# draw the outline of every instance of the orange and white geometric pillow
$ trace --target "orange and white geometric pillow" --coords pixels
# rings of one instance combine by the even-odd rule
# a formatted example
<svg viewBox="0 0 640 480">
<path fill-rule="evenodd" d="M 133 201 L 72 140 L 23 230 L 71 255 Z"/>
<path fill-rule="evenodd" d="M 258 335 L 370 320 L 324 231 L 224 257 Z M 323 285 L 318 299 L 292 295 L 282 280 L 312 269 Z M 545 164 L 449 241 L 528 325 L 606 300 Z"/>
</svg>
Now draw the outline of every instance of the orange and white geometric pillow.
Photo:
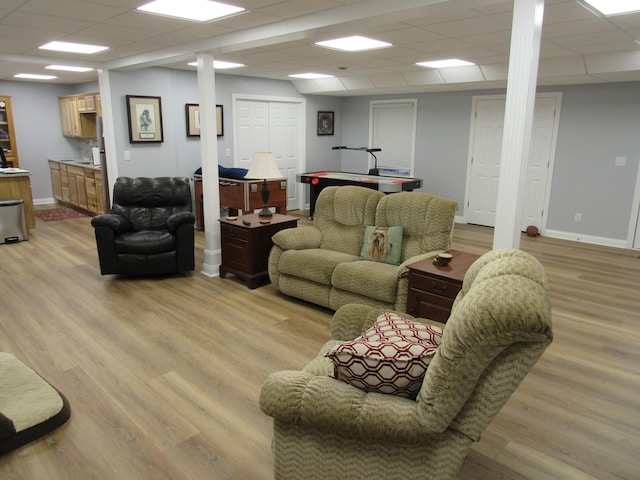
<svg viewBox="0 0 640 480">
<path fill-rule="evenodd" d="M 337 345 L 324 355 L 334 362 L 334 377 L 365 391 L 396 395 L 408 398 L 415 398 L 421 387 L 426 370 L 442 339 L 443 329 L 435 326 L 414 322 L 395 313 L 383 312 L 370 329 L 354 340 Z"/>
</svg>

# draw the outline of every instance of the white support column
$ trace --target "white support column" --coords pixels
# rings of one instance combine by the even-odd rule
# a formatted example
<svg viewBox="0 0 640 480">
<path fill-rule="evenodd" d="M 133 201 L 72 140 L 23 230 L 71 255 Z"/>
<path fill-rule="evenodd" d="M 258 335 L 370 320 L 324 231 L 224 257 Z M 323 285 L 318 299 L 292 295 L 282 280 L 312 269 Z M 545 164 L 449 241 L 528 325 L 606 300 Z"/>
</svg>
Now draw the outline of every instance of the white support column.
<svg viewBox="0 0 640 480">
<path fill-rule="evenodd" d="M 501 160 L 493 248 L 519 248 L 520 244 L 522 213 L 534 110 L 541 35 L 544 9 L 544 0 L 514 0 L 511 44 Z"/>
<path fill-rule="evenodd" d="M 215 73 L 213 65 L 214 57 L 209 54 L 198 54 L 198 68 L 197 66 L 199 101 L 201 154 L 204 220 L 205 234 L 205 245 L 202 274 L 212 277 L 219 275 L 219 266 L 221 262 L 221 241 L 220 228 L 218 220 L 220 209 L 219 196 L 217 134 L 215 83 Z"/>
<path fill-rule="evenodd" d="M 113 195 L 113 186 L 119 175 L 117 156 L 117 149 L 115 139 L 112 101 L 109 70 L 98 69 L 98 81 L 102 114 L 102 124 L 104 143 L 106 166 L 102 167 L 106 169 L 108 184 L 102 185 L 109 193 L 108 198 L 112 203 Z M 105 206 L 105 211 L 110 212 L 111 204 Z"/>
</svg>

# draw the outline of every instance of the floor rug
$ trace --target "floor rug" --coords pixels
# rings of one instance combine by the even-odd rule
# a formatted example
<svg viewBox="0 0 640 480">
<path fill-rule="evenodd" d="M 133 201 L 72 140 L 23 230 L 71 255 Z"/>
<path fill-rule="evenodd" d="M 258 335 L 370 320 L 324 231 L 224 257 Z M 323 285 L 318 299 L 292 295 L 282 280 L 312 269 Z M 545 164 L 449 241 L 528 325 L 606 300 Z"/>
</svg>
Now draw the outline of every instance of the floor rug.
<svg viewBox="0 0 640 480">
<path fill-rule="evenodd" d="M 0 455 L 5 454 L 34 440 L 50 432 L 65 423 L 70 417 L 70 406 L 65 397 L 35 372 L 11 354 L 0 351 L 0 382 L 2 386 L 0 390 Z"/>
<path fill-rule="evenodd" d="M 87 214 L 71 208 L 63 207 L 57 207 L 57 208 L 37 210 L 35 212 L 36 217 L 44 221 L 51 221 L 71 219 L 87 217 L 89 216 Z"/>
</svg>

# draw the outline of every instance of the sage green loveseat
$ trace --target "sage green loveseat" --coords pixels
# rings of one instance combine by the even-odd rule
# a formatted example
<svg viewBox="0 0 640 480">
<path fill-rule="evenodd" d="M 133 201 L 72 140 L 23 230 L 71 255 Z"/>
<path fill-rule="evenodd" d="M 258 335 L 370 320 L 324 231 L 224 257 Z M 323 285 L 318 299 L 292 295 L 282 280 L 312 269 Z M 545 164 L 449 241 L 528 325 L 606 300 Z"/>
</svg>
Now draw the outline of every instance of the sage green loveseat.
<svg viewBox="0 0 640 480">
<path fill-rule="evenodd" d="M 323 189 L 317 200 L 313 225 L 280 231 L 272 237 L 274 245 L 270 253 L 268 271 L 272 284 L 283 293 L 334 310 L 349 302 L 402 311 L 406 310 L 408 286 L 408 272 L 407 265 L 450 249 L 457 202 L 423 192 L 404 192 L 385 195 L 378 191 L 358 186 L 334 186 Z M 398 265 L 378 261 L 362 260 L 361 256 L 366 226 L 389 227 L 403 227 L 401 250 Z"/>
<path fill-rule="evenodd" d="M 279 480 L 326 480 L 349 479 L 384 480 L 453 480 L 470 449 L 552 341 L 551 310 L 546 277 L 542 267 L 534 257 L 519 250 L 493 250 L 479 258 L 468 270 L 446 326 L 420 318 L 414 321 L 445 327 L 441 342 L 429 365 L 415 399 L 362 390 L 332 377 L 335 365 L 323 355 L 339 344 L 353 340 L 372 326 L 381 309 L 352 304 L 342 307 L 335 313 L 331 322 L 332 339 L 323 346 L 317 357 L 301 370 L 279 371 L 268 376 L 262 389 L 260 403 L 262 411 L 273 418 L 273 437 L 274 479 Z"/>
</svg>

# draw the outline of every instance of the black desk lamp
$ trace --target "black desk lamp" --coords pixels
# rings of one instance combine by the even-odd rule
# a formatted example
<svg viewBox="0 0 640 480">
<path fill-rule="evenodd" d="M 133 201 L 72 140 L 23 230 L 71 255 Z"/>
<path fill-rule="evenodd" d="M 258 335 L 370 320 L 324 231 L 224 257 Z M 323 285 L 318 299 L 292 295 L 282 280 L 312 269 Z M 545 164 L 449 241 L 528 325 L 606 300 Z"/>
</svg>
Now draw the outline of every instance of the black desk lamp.
<svg viewBox="0 0 640 480">
<path fill-rule="evenodd" d="M 334 150 L 340 150 L 344 149 L 349 150 L 356 150 L 365 151 L 369 153 L 373 156 L 374 160 L 374 168 L 369 170 L 368 175 L 380 176 L 379 171 L 377 164 L 377 157 L 371 152 L 380 152 L 382 148 L 374 148 L 360 147 L 356 148 L 344 146 L 336 146 L 331 148 Z"/>
<path fill-rule="evenodd" d="M 268 207 L 268 202 L 270 193 L 267 180 L 284 178 L 283 177 L 273 157 L 272 152 L 254 152 L 253 159 L 251 166 L 245 177 L 253 179 L 263 179 L 263 186 L 261 192 L 263 202 L 263 206 L 260 212 L 258 213 L 261 223 L 269 223 L 273 214 Z"/>
</svg>

